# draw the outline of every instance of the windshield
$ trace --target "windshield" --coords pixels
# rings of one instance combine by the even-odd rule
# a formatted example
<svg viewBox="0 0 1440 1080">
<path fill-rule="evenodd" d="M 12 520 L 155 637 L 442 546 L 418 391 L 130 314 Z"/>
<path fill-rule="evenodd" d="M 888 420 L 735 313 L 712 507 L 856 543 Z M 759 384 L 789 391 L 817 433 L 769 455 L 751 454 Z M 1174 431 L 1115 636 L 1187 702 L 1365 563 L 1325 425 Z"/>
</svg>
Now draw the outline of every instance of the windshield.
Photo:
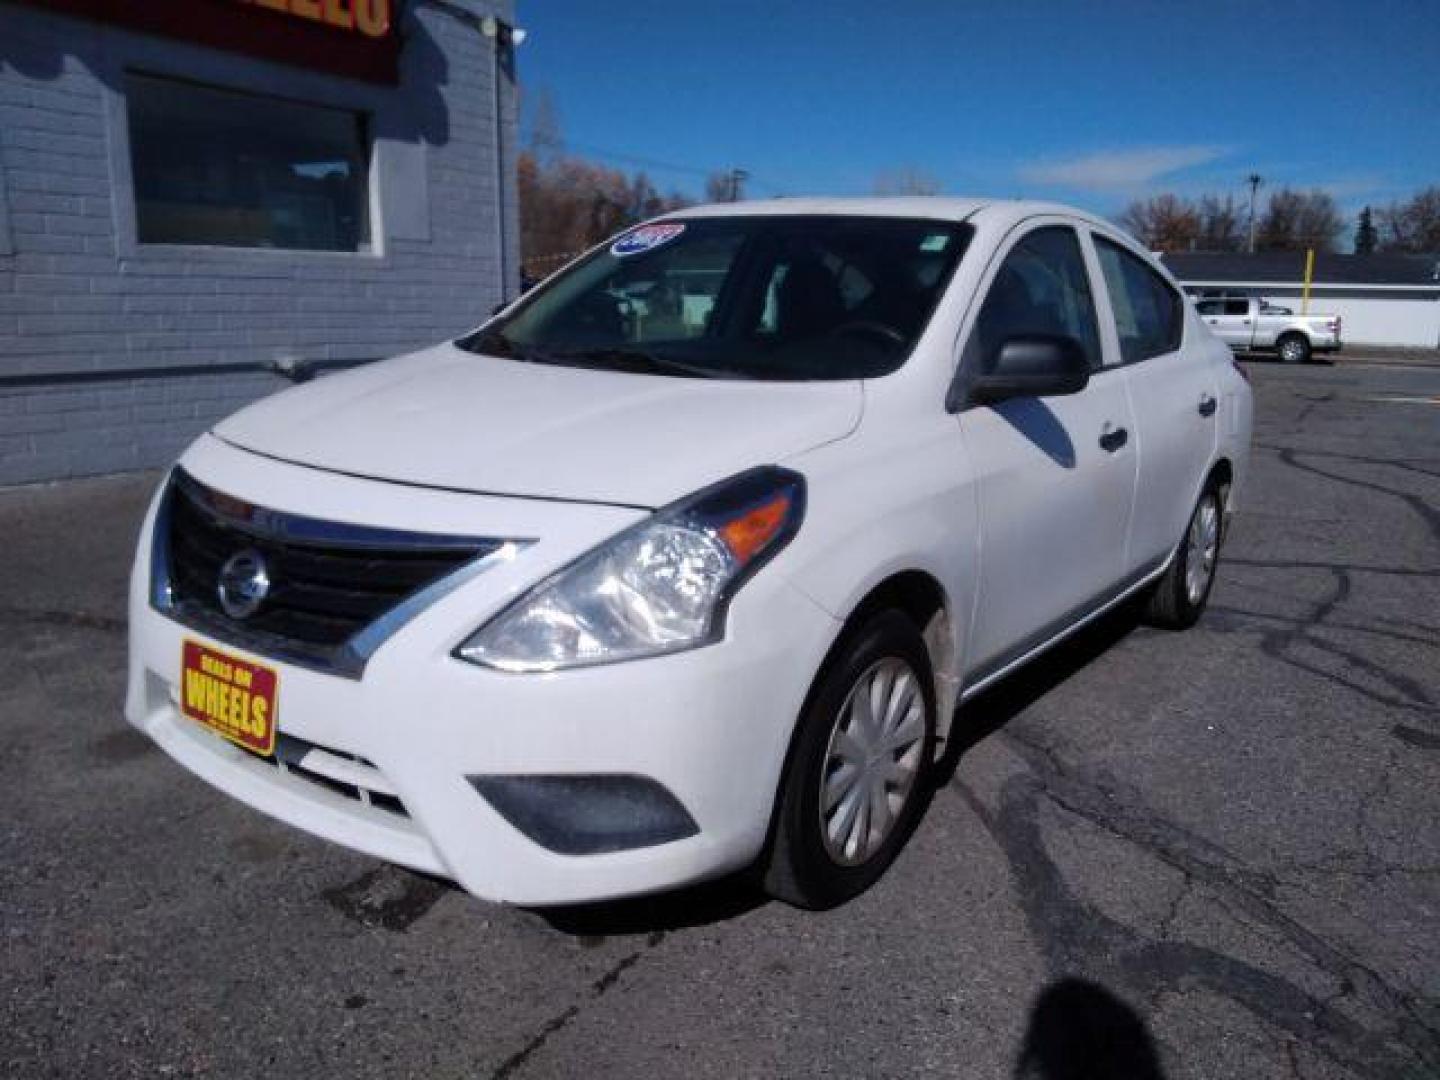
<svg viewBox="0 0 1440 1080">
<path fill-rule="evenodd" d="M 899 368 L 926 325 L 969 239 L 970 227 L 953 222 L 845 216 L 704 217 L 638 226 L 540 288 L 515 311 L 457 343 L 468 350 L 528 361 L 698 377 L 827 380 L 876 377 Z"/>
</svg>

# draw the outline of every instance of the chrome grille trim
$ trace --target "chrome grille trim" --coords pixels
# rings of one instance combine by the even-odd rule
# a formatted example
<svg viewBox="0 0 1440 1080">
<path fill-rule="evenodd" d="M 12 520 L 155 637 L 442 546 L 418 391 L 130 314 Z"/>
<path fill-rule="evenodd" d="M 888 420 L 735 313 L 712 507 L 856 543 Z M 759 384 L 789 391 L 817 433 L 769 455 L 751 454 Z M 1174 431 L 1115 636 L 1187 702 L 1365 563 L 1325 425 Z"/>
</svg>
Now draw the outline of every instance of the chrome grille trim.
<svg viewBox="0 0 1440 1080">
<path fill-rule="evenodd" d="M 372 654 L 415 615 L 492 566 L 511 559 L 532 541 L 418 532 L 329 521 L 254 505 L 206 487 L 178 466 L 172 472 L 157 509 L 152 536 L 150 598 L 152 607 L 171 619 L 214 638 L 261 655 L 330 674 L 359 680 Z M 332 557 L 423 558 L 426 553 L 455 564 L 369 616 L 335 615 L 333 622 L 355 621 L 355 630 L 338 643 L 317 643 L 266 631 L 229 618 L 206 601 L 186 596 L 175 574 L 174 528 L 178 498 L 214 517 L 223 529 L 281 550 L 293 545 L 300 559 L 327 560 Z M 296 593 L 324 593 L 330 585 L 312 581 L 295 585 Z M 338 595 L 346 592 L 343 581 L 332 589 Z M 321 614 L 313 617 L 321 621 L 332 616 Z"/>
</svg>

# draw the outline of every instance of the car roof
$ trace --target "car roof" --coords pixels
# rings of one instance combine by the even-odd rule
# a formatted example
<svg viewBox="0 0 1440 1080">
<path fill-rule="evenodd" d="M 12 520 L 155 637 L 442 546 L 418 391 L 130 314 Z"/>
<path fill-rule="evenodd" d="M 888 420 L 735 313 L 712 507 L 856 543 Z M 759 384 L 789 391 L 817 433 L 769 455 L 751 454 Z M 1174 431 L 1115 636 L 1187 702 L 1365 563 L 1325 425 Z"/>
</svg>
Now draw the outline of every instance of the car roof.
<svg viewBox="0 0 1440 1080">
<path fill-rule="evenodd" d="M 1016 222 L 1034 216 L 1056 214 L 1076 218 L 1110 229 L 1114 227 L 1090 214 L 1070 206 L 1042 201 L 931 196 L 896 196 L 892 197 L 864 197 L 784 198 L 713 204 L 689 207 L 665 216 L 668 220 L 703 217 L 774 215 L 844 215 L 928 219 L 958 221 L 970 219 L 983 211 L 987 219 L 1008 219 Z"/>
</svg>

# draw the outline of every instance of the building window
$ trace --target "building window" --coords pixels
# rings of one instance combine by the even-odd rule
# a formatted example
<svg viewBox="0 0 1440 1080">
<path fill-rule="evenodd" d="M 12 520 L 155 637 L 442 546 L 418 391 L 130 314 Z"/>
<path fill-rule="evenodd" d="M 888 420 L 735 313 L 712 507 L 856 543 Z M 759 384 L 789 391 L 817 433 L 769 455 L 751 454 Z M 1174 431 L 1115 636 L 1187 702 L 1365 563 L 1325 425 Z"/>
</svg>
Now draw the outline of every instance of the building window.
<svg viewBox="0 0 1440 1080">
<path fill-rule="evenodd" d="M 367 169 L 369 155 L 364 116 L 354 112 L 211 88 L 177 80 L 130 74 L 125 81 L 138 243 L 329 251 L 362 251 L 370 248 Z"/>
</svg>

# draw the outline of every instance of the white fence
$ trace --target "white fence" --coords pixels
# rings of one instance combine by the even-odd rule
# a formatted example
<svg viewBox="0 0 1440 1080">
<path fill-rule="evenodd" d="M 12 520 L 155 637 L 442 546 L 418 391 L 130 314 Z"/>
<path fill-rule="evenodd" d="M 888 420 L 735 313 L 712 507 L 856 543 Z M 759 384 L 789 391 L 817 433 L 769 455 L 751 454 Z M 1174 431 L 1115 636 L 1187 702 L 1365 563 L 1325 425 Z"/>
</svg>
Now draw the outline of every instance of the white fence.
<svg viewBox="0 0 1440 1080">
<path fill-rule="evenodd" d="M 1342 337 L 1347 346 L 1371 345 L 1440 348 L 1440 289 L 1408 286 L 1367 286 L 1314 284 L 1311 290 L 1309 309 L 1310 314 L 1336 314 L 1343 319 Z M 1300 284 L 1270 284 L 1251 282 L 1187 282 L 1182 282 L 1189 291 L 1261 297 L 1300 314 L 1302 289 Z"/>
</svg>

